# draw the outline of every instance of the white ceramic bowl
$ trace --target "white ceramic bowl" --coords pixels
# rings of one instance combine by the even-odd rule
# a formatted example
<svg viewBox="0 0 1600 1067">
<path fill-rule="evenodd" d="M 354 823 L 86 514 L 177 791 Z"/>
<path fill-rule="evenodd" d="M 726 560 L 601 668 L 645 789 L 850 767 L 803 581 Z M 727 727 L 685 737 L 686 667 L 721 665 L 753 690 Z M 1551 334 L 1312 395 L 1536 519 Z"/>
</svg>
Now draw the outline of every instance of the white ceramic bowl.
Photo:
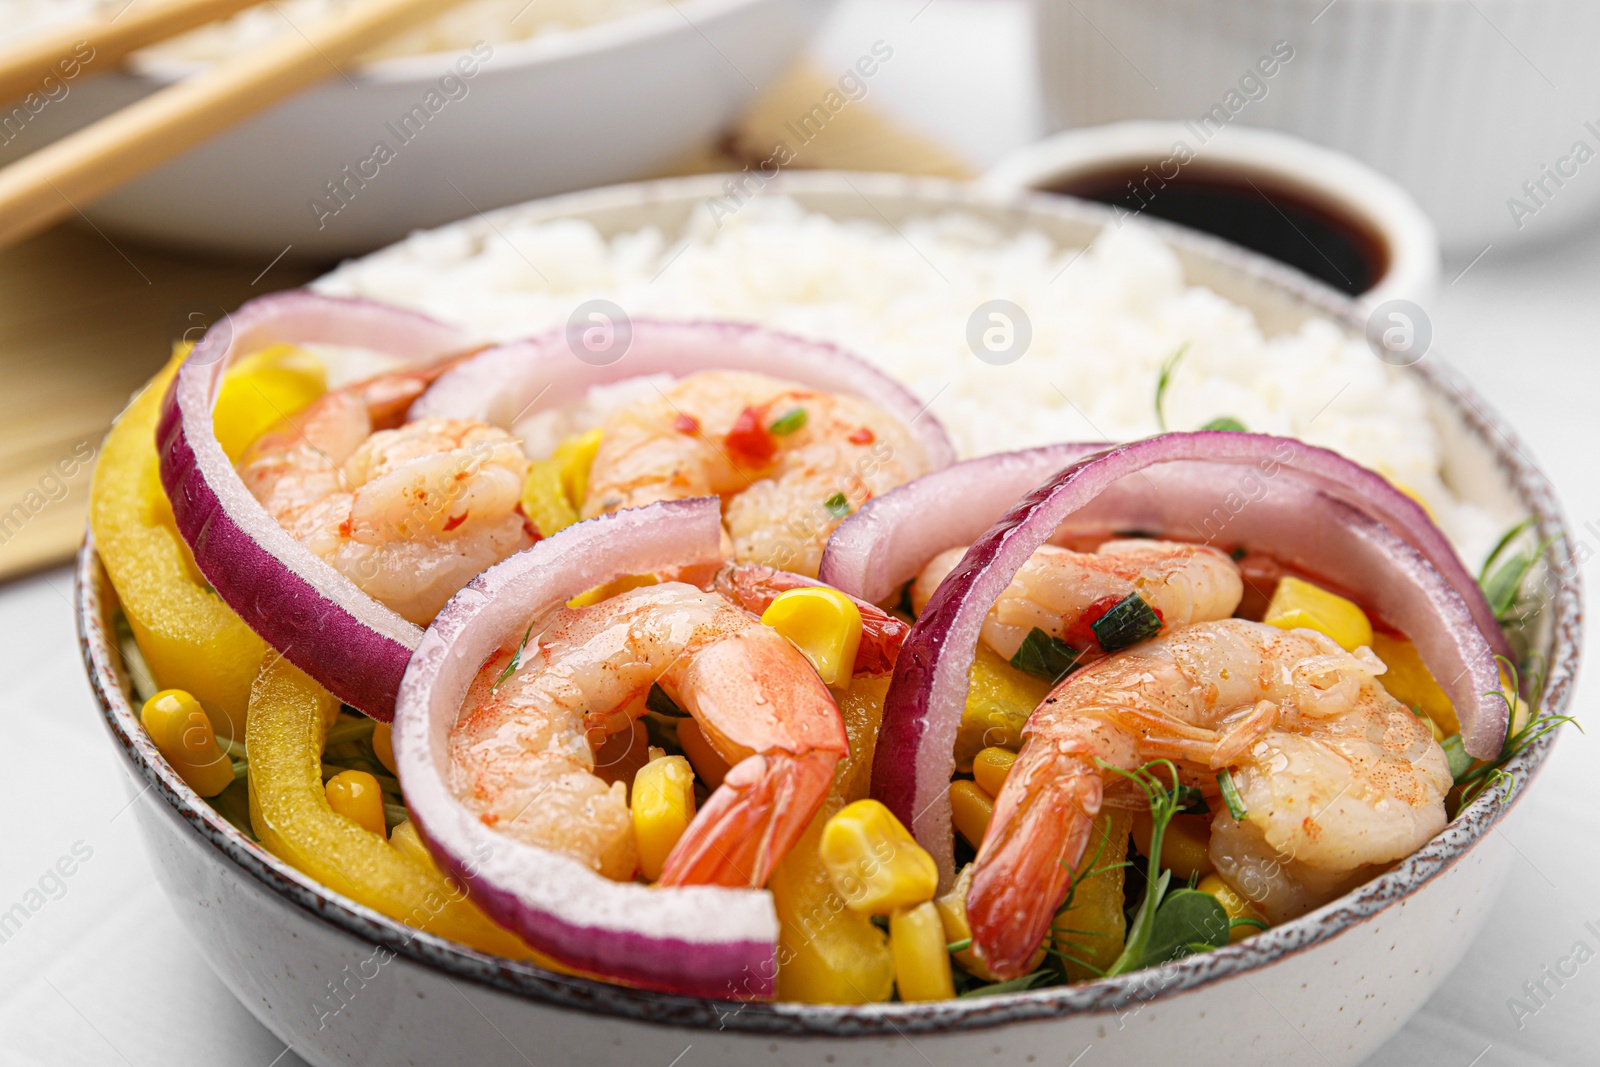
<svg viewBox="0 0 1600 1067">
<path fill-rule="evenodd" d="M 420 229 L 535 197 L 646 176 L 718 135 L 758 91 L 783 72 L 830 8 L 834 0 L 682 0 L 568 33 L 499 44 L 452 95 L 438 94 L 443 105 L 402 129 L 402 119 L 424 100 L 470 51 L 390 58 L 330 79 L 107 196 L 86 213 L 108 230 L 162 242 L 263 257 L 328 258 L 367 251 Z M 1 164 L 198 70 L 194 63 L 151 59 L 124 70 L 67 81 L 67 96 L 45 106 L 0 153 Z M 387 163 L 374 149 L 380 140 L 393 152 Z"/>
<path fill-rule="evenodd" d="M 1159 218 L 1165 181 L 1195 167 L 1244 179 L 1270 190 L 1292 190 L 1374 235 L 1383 247 L 1384 267 L 1356 299 L 1365 307 L 1376 307 L 1392 299 L 1406 299 L 1424 307 L 1432 304 L 1439 282 L 1440 256 L 1437 232 L 1419 204 L 1399 185 L 1352 158 L 1286 134 L 1233 125 L 1204 140 L 1182 122 L 1127 122 L 1068 130 L 1008 153 L 983 176 L 983 184 L 1004 190 L 1046 190 L 1117 171 L 1137 172 L 1150 167 L 1141 196 Z"/>
<path fill-rule="evenodd" d="M 1397 180 L 1417 198 L 1437 224 L 1447 249 L 1473 257 L 1487 246 L 1562 236 L 1600 206 L 1600 162 L 1573 160 L 1574 144 L 1584 141 L 1591 155 L 1600 152 L 1600 65 L 1593 62 L 1593 44 L 1600 35 L 1600 7 L 1585 0 L 1035 0 L 1038 57 L 1048 120 L 1055 129 L 1137 119 L 1199 120 L 1215 108 L 1224 108 L 1217 125 L 1236 123 L 1276 128 L 1349 153 Z M 1532 200 L 1522 183 L 1542 181 L 1546 190 Z M 1565 172 L 1553 181 L 1543 178 L 1545 166 Z M 1523 201 L 1533 213 L 1513 212 L 1512 199 Z M 1275 46 L 1293 57 L 1273 64 Z"/>
<path fill-rule="evenodd" d="M 667 1064 L 691 1045 L 693 1065 L 1068 1063 L 1089 1045 L 1105 1045 L 1124 1063 L 1184 1062 L 1199 1067 L 1312 1060 L 1334 1067 L 1356 1064 L 1398 1029 L 1438 986 L 1478 931 L 1515 857 L 1502 835 L 1488 833 L 1532 783 L 1554 740 L 1543 740 L 1513 761 L 1516 782 L 1508 805 L 1483 797 L 1419 852 L 1358 890 L 1307 916 L 1236 945 L 1147 972 L 1079 986 L 940 1003 L 846 1007 L 722 1002 L 629 990 L 482 955 L 407 928 L 331 892 L 256 847 L 188 789 L 160 757 L 138 721 L 111 624 L 115 601 L 91 542 L 79 556 L 77 607 L 85 662 L 109 731 L 125 757 L 130 789 L 154 794 L 134 808 L 160 880 L 221 981 L 270 1029 L 314 1065 L 456 1063 Z M 1036 229 L 1063 243 L 1085 243 L 1107 223 L 1108 210 L 1072 201 L 899 176 L 785 175 L 780 188 L 808 208 L 842 218 L 897 221 L 952 209 L 967 211 L 1006 230 Z M 1446 479 L 1468 499 L 1511 499 L 1537 517 L 1540 536 L 1565 535 L 1552 490 L 1489 408 L 1446 368 L 1426 360 L 1416 365 L 1450 449 Z M 1283 268 L 1172 227 L 1162 227 L 1191 279 L 1253 309 L 1267 332 L 1290 329 L 1309 316 L 1326 316 L 1359 333 L 1363 320 L 1355 305 Z M 619 187 L 534 203 L 460 225 L 478 239 L 514 219 L 584 218 L 607 234 L 654 224 L 673 232 L 719 188 L 717 177 Z M 1566 708 L 1581 647 L 1579 576 L 1556 551 L 1542 645 L 1551 666 L 1546 707 Z"/>
</svg>

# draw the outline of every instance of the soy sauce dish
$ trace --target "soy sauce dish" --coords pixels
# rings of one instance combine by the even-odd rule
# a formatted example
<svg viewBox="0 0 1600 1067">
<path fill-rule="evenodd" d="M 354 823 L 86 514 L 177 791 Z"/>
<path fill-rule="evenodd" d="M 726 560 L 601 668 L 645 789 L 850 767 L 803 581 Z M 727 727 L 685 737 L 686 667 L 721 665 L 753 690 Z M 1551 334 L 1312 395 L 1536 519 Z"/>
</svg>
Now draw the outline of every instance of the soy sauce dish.
<svg viewBox="0 0 1600 1067">
<path fill-rule="evenodd" d="M 623 186 L 524 205 L 413 238 L 298 291 L 247 304 L 132 403 L 104 447 L 75 592 L 84 662 L 109 731 L 124 754 L 135 815 L 163 885 L 219 980 L 309 1063 L 564 1062 L 827 1063 L 1056 1062 L 1101 1045 L 1127 1060 L 1181 1054 L 1202 1064 L 1304 1057 L 1355 1065 L 1399 1029 L 1459 961 L 1499 894 L 1513 853 L 1493 828 L 1532 786 L 1564 718 L 1581 647 L 1581 595 L 1556 497 L 1506 427 L 1448 367 L 1365 357 L 1361 306 L 1296 272 L 1212 238 L 1077 200 L 892 176 L 789 174 L 729 211 L 715 177 Z M 1343 377 L 1362 398 L 1327 419 L 1269 402 L 1270 374 L 1228 360 L 1288 363 L 1306 389 Z M 574 268 L 556 284 L 526 275 L 489 290 L 509 232 L 521 256 L 563 255 Z M 383 488 L 399 485 L 409 510 L 373 517 Z M 1260 997 L 1274 1008 L 1241 1023 L 1237 1003 Z M 300 411 L 280 426 L 251 397 Z M 309 509 L 294 493 L 326 482 Z"/>
</svg>

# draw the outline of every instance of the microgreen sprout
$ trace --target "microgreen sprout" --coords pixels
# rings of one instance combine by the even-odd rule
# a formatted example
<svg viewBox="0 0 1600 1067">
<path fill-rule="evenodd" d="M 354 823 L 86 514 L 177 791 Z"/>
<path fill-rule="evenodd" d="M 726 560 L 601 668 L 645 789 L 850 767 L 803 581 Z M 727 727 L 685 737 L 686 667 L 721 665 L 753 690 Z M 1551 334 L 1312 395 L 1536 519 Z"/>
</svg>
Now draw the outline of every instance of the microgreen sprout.
<svg viewBox="0 0 1600 1067">
<path fill-rule="evenodd" d="M 499 686 L 521 668 L 525 651 L 530 639 L 534 624 L 530 623 L 513 656 L 491 687 L 491 692 L 497 690 Z"/>
<path fill-rule="evenodd" d="M 1497 655 L 1506 684 L 1501 689 L 1484 695 L 1500 699 L 1507 707 L 1508 730 L 1500 752 L 1493 761 L 1477 763 L 1466 756 L 1459 735 L 1451 735 L 1442 743 L 1457 785 L 1462 787 L 1461 806 L 1466 807 L 1487 789 L 1499 789 L 1502 802 L 1509 799 L 1516 786 L 1515 774 L 1504 769 L 1505 764 L 1564 724 L 1570 723 L 1582 732 L 1582 727 L 1573 716 L 1551 714 L 1541 709 L 1545 678 L 1542 672 L 1534 672 L 1527 700 L 1521 701 L 1523 681 L 1514 663 Z M 1519 706 L 1530 709 L 1524 722 L 1518 727 Z M 1453 749 L 1460 749 L 1461 765 L 1452 756 Z"/>
<path fill-rule="evenodd" d="M 1156 385 L 1154 403 L 1158 427 L 1163 433 L 1168 430 L 1164 412 L 1164 399 L 1173 374 L 1189 347 L 1189 343 L 1185 342 L 1176 349 L 1170 357 L 1162 364 Z"/>
</svg>

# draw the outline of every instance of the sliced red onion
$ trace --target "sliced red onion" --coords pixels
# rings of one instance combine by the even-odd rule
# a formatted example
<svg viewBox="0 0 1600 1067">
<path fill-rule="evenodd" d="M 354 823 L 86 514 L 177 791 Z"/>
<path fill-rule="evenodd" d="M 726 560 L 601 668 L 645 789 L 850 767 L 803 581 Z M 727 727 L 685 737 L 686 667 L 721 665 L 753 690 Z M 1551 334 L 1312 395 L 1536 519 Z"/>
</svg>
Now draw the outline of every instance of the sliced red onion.
<svg viewBox="0 0 1600 1067">
<path fill-rule="evenodd" d="M 912 481 L 871 500 L 840 524 L 826 544 L 819 571 L 819 579 L 863 600 L 881 604 L 918 573 L 927 562 L 944 550 L 971 544 L 1024 495 L 1073 460 L 1106 447 L 1105 443 L 1069 443 L 991 455 L 960 462 Z"/>
<path fill-rule="evenodd" d="M 171 502 L 178 530 L 190 547 L 201 572 L 227 604 L 272 646 L 340 699 L 383 721 L 390 718 L 400 678 L 423 631 L 367 594 L 281 528 L 246 489 L 216 438 L 211 414 L 224 373 L 236 359 L 274 343 L 345 345 L 379 351 L 406 361 L 428 361 L 464 347 L 467 339 L 456 329 L 416 313 L 366 300 L 335 298 L 293 290 L 253 300 L 208 330 L 178 373 L 167 396 L 157 435 L 162 483 Z"/>
<path fill-rule="evenodd" d="M 508 429 L 530 410 L 560 407 L 580 402 L 592 387 L 665 372 L 678 377 L 706 370 L 741 370 L 769 375 L 817 389 L 860 396 L 902 422 L 922 447 L 927 468 L 934 471 L 955 461 L 955 450 L 941 424 L 917 398 L 896 381 L 837 346 L 745 324 L 727 322 L 634 320 L 619 324 L 590 350 L 584 346 L 581 332 L 561 330 L 485 351 L 446 373 L 413 405 L 412 417 L 440 416 L 475 419 Z"/>
<path fill-rule="evenodd" d="M 664 889 L 611 881 L 569 857 L 520 842 L 491 829 L 457 799 L 450 787 L 449 738 L 471 681 L 491 654 L 518 641 L 528 624 L 579 593 L 616 577 L 720 558 L 720 507 L 715 497 L 655 504 L 578 523 L 491 567 L 454 596 L 429 627 L 404 674 L 394 720 L 393 743 L 398 773 L 411 814 L 437 858 L 493 919 L 522 936 L 531 946 L 574 968 L 640 987 L 711 997 L 770 997 L 774 989 L 778 925 L 770 894 L 763 890 L 693 887 Z"/>
<path fill-rule="evenodd" d="M 1388 495 L 1401 495 L 1384 481 L 1344 459 L 1295 441 L 1258 435 L 1199 433 L 1165 435 L 1081 457 L 1023 498 L 977 541 L 930 599 L 902 649 L 886 704 L 873 771 L 873 793 L 900 816 L 938 861 L 945 878 L 954 875 L 948 792 L 954 740 L 968 691 L 968 674 L 984 617 L 1028 557 L 1063 528 L 1142 527 L 1197 541 L 1258 545 L 1292 566 L 1325 578 L 1365 599 L 1381 617 L 1407 633 L 1456 706 L 1467 752 L 1482 758 L 1497 754 L 1507 725 L 1504 702 L 1484 695 L 1500 689 L 1495 644 L 1481 628 L 1474 607 L 1484 599 L 1474 581 L 1465 597 L 1431 555 L 1392 523 Z M 1490 633 L 1504 640 L 1496 623 Z"/>
</svg>

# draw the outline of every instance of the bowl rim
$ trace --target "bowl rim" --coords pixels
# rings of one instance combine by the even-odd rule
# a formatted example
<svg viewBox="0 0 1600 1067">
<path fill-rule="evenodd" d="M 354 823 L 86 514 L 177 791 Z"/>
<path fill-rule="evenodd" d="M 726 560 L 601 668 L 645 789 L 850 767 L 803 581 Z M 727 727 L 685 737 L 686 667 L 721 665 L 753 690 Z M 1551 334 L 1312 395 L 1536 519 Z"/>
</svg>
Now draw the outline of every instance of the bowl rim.
<svg viewBox="0 0 1600 1067">
<path fill-rule="evenodd" d="M 1521 798 L 1547 759 L 1559 730 L 1530 746 L 1507 766 L 1516 777 L 1502 800 L 1487 791 L 1421 849 L 1370 882 L 1308 915 L 1230 946 L 1153 969 L 1085 984 L 933 1003 L 850 1006 L 726 1001 L 641 990 L 546 971 L 531 964 L 490 956 L 406 926 L 328 890 L 254 844 L 180 780 L 139 725 L 110 618 L 114 596 L 88 534 L 77 560 L 74 605 L 84 663 L 104 722 L 132 770 L 190 830 L 250 877 L 314 919 L 448 976 L 551 1006 L 657 1025 L 792 1037 L 889 1037 L 967 1032 L 1073 1014 L 1114 1015 L 1247 973 L 1343 935 L 1408 897 L 1463 858 Z M 1548 667 L 1543 704 L 1548 713 L 1563 714 L 1570 700 L 1582 645 L 1581 580 L 1571 553 L 1559 549 L 1572 543 L 1557 497 L 1517 436 L 1448 364 L 1426 360 L 1410 368 L 1486 449 L 1518 503 L 1535 517 L 1540 538 L 1556 538 L 1557 551 L 1546 554 L 1551 583 Z M 1022 225 L 1045 216 L 1101 224 L 1114 220 L 1111 209 L 1066 198 L 986 188 L 978 184 L 902 176 L 811 172 L 784 176 L 783 190 L 804 194 L 852 191 L 872 204 L 865 191 L 919 201 L 923 215 L 972 209 Z M 1144 221 L 1178 251 L 1211 261 L 1360 336 L 1365 318 L 1357 303 L 1279 264 L 1217 240 L 1158 220 Z M 455 225 L 482 234 L 529 214 L 542 218 L 720 196 L 722 175 L 709 175 L 623 185 L 529 202 Z"/>
<path fill-rule="evenodd" d="M 618 49 L 683 30 L 698 32 L 702 22 L 722 18 L 740 9 L 780 3 L 785 0 L 670 0 L 664 3 L 574 29 L 497 42 L 488 40 L 497 58 L 492 73 L 503 74 L 515 68 L 579 59 L 593 54 Z M 452 62 L 475 45 L 467 45 L 450 49 L 390 57 L 350 67 L 338 81 L 348 81 L 358 88 L 363 85 L 431 84 L 452 71 Z M 213 61 L 139 54 L 119 74 L 157 88 L 174 84 L 208 68 Z M 833 0 L 811 0 L 828 4 Z"/>
</svg>

